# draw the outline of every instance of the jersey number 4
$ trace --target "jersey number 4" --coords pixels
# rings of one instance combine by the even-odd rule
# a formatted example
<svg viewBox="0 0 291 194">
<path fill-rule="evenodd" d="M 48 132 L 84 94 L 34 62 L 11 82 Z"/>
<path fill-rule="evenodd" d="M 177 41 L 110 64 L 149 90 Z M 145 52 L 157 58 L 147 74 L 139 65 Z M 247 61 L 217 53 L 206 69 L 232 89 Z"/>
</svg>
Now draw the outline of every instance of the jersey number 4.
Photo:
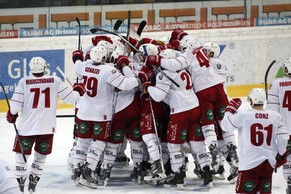
<svg viewBox="0 0 291 194">
<path fill-rule="evenodd" d="M 285 108 L 288 108 L 288 111 L 291 111 L 291 91 L 285 91 L 285 92 L 282 105 L 284 109 Z"/>
<path fill-rule="evenodd" d="M 261 146 L 264 142 L 265 141 L 268 146 L 270 146 L 272 137 L 273 125 L 271 124 L 266 127 L 259 123 L 254 123 L 256 124 L 251 125 L 250 130 L 251 136 L 251 143 L 255 146 Z M 266 133 L 263 132 L 266 131 Z"/>
</svg>

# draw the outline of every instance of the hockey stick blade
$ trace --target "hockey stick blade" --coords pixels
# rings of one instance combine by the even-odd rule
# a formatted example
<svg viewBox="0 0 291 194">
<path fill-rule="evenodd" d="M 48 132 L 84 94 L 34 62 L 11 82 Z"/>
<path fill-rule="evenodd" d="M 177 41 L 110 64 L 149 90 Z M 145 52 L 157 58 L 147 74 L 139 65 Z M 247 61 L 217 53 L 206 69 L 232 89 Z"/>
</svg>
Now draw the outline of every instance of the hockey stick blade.
<svg viewBox="0 0 291 194">
<path fill-rule="evenodd" d="M 137 33 L 137 35 L 141 36 L 141 34 L 143 30 L 147 23 L 144 19 L 139 25 L 136 33 Z"/>
<path fill-rule="evenodd" d="M 269 66 L 268 67 L 265 74 L 264 79 L 264 83 L 265 87 L 266 99 L 268 96 L 268 80 L 267 82 L 268 78 L 268 75 L 271 68 L 274 64 L 276 61 L 277 60 L 273 60 Z"/>
<path fill-rule="evenodd" d="M 123 21 L 120 19 L 118 19 L 114 25 L 113 27 L 113 31 L 116 32 L 117 32 L 120 26 L 122 25 Z"/>
</svg>

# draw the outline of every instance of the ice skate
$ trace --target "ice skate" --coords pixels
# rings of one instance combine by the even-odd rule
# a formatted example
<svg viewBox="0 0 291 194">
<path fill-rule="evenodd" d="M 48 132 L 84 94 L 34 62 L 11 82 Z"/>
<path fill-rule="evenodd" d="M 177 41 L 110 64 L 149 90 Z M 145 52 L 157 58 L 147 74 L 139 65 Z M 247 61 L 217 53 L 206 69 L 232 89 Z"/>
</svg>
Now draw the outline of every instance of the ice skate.
<svg viewBox="0 0 291 194">
<path fill-rule="evenodd" d="M 231 144 L 232 145 L 228 145 L 227 147 L 229 151 L 229 155 L 228 155 L 231 165 L 238 166 L 239 159 L 238 156 L 236 149 L 237 151 L 237 147 L 235 145 Z"/>
<path fill-rule="evenodd" d="M 130 159 L 126 156 L 124 152 L 119 152 L 117 155 L 117 156 L 114 163 L 113 167 L 117 168 L 121 168 L 125 167 L 129 165 Z"/>
<path fill-rule="evenodd" d="M 219 167 L 220 161 L 221 160 L 220 156 L 217 146 L 218 145 L 212 144 L 209 147 L 210 153 L 212 158 L 212 162 L 211 165 L 214 170 L 217 171 Z"/>
<path fill-rule="evenodd" d="M 159 160 L 154 162 L 151 169 L 150 168 L 150 172 L 149 175 L 144 177 L 144 180 L 147 181 L 161 181 L 165 180 L 167 176 L 166 175 L 162 170 L 161 162 Z"/>
<path fill-rule="evenodd" d="M 138 163 L 136 167 L 134 167 L 132 174 L 130 176 L 133 182 L 136 183 L 141 184 L 144 178 L 145 173 L 142 169 L 142 167 L 140 163 L 138 166 Z"/>
<path fill-rule="evenodd" d="M 80 177 L 82 173 L 83 165 L 82 167 L 80 163 L 79 165 L 78 163 L 77 168 L 75 168 L 72 176 L 71 177 L 72 180 L 74 180 L 76 186 L 80 185 L 79 184 Z"/>
<path fill-rule="evenodd" d="M 232 184 L 234 184 L 236 181 L 237 175 L 238 177 L 238 167 L 233 165 L 231 165 L 230 168 L 230 174 L 227 178 L 228 181 Z"/>
<path fill-rule="evenodd" d="M 212 175 L 212 174 L 209 166 L 204 166 L 203 169 L 203 182 L 204 186 L 209 187 L 207 188 L 211 188 L 213 187 L 212 180 L 213 182 Z"/>
<path fill-rule="evenodd" d="M 195 162 L 193 163 L 195 163 L 195 167 L 193 171 L 194 173 L 195 174 L 196 174 L 199 179 L 203 179 L 203 171 L 201 169 L 200 165 Z"/>
<path fill-rule="evenodd" d="M 36 190 L 36 186 L 40 179 L 38 176 L 33 176 L 31 173 L 29 176 L 29 181 L 28 190 L 31 194 L 35 192 Z"/>
<path fill-rule="evenodd" d="M 17 178 L 17 179 L 21 193 L 24 193 L 24 187 L 26 179 L 27 178 L 21 177 L 19 178 Z"/>
<path fill-rule="evenodd" d="M 214 179 L 215 178 L 216 178 L 220 180 L 225 180 L 225 176 L 224 173 L 225 175 L 225 170 L 223 165 L 220 165 L 217 171 L 213 170 L 211 171 Z"/>
<path fill-rule="evenodd" d="M 286 194 L 291 194 L 291 184 L 289 183 L 288 183 L 286 191 Z"/>
<path fill-rule="evenodd" d="M 105 167 L 101 169 L 100 176 L 100 180 L 104 181 L 103 182 L 103 185 L 106 186 L 110 178 L 111 173 L 112 165 L 107 164 L 106 166 L 105 164 Z"/>
<path fill-rule="evenodd" d="M 182 189 L 184 188 L 184 174 L 181 170 L 181 169 L 179 170 L 182 172 L 176 172 L 170 177 L 168 178 L 170 179 L 166 179 L 164 185 L 165 188 L 169 188 L 173 186 L 177 186 L 177 188 Z"/>
<path fill-rule="evenodd" d="M 93 177 L 92 179 L 92 170 L 85 165 L 85 166 L 82 172 L 81 177 L 79 181 L 80 184 L 88 187 L 93 189 L 97 189 L 97 183 L 98 185 L 97 179 L 96 181 Z"/>
</svg>

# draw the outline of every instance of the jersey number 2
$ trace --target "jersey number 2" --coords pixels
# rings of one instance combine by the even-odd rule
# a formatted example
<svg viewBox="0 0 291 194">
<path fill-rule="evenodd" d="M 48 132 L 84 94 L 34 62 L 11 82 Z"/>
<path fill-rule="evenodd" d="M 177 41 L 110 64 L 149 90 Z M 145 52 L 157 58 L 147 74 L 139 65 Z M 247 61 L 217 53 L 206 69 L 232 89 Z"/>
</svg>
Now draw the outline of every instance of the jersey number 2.
<svg viewBox="0 0 291 194">
<path fill-rule="evenodd" d="M 269 147 L 271 143 L 272 133 L 272 128 L 273 128 L 272 124 L 271 124 L 266 127 L 259 123 L 254 123 L 256 124 L 251 125 L 250 130 L 251 136 L 251 143 L 256 146 L 261 146 L 264 142 L 264 135 L 263 131 L 264 129 L 267 133 L 266 134 L 266 143 Z"/>
</svg>

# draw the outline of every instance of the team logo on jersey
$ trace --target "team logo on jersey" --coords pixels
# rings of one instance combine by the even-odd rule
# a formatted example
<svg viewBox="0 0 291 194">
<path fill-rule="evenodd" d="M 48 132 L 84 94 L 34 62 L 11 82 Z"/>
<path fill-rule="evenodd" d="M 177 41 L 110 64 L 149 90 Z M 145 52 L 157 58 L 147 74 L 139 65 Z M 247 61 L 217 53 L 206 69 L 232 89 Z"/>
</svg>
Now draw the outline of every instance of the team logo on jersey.
<svg viewBox="0 0 291 194">
<path fill-rule="evenodd" d="M 213 113 L 214 112 L 210 109 L 206 111 L 206 118 L 209 120 L 213 120 L 214 118 Z"/>
<path fill-rule="evenodd" d="M 180 139 L 182 140 L 186 140 L 187 136 L 187 129 L 183 129 L 180 134 Z"/>
<path fill-rule="evenodd" d="M 102 129 L 100 124 L 95 124 L 93 128 L 94 132 L 94 135 L 98 135 L 97 136 L 101 134 L 102 133 Z"/>
<path fill-rule="evenodd" d="M 249 192 L 253 191 L 255 187 L 255 185 L 253 181 L 248 181 L 246 182 L 245 182 L 243 186 L 243 190 Z"/>
<path fill-rule="evenodd" d="M 222 119 L 223 118 L 226 106 L 224 106 L 220 108 L 219 111 L 219 115 Z"/>
<path fill-rule="evenodd" d="M 203 134 L 201 129 L 198 125 L 195 130 L 195 133 L 197 137 L 202 137 L 203 135 Z"/>
<path fill-rule="evenodd" d="M 51 145 L 47 142 L 43 142 L 39 144 L 39 150 L 43 152 L 49 151 L 48 150 L 50 146 Z"/>
<path fill-rule="evenodd" d="M 27 138 L 25 138 L 21 140 L 22 149 L 25 150 L 29 150 L 32 145 L 31 141 Z"/>
<path fill-rule="evenodd" d="M 123 138 L 123 134 L 122 130 L 116 130 L 113 135 L 113 139 L 116 141 L 118 141 L 122 139 Z"/>
<path fill-rule="evenodd" d="M 133 137 L 137 139 L 141 137 L 140 130 L 140 128 L 136 127 L 134 129 L 133 127 L 132 133 Z"/>
<path fill-rule="evenodd" d="M 262 185 L 262 188 L 263 192 L 267 192 L 265 193 L 270 192 L 271 186 L 271 185 L 270 181 L 268 181 Z"/>
<path fill-rule="evenodd" d="M 88 126 L 87 128 L 87 125 L 85 123 L 81 123 L 80 126 L 80 133 L 82 134 L 86 134 Z"/>
</svg>

